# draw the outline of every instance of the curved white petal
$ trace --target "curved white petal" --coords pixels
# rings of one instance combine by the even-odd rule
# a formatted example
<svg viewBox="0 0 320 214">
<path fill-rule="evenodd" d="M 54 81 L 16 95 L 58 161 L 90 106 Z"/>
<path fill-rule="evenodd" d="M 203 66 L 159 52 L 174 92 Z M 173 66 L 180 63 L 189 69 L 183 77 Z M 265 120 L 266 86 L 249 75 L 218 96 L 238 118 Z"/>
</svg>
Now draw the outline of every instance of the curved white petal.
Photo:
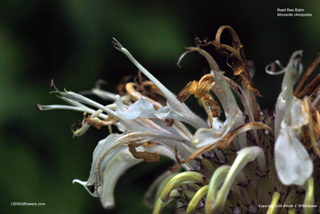
<svg viewBox="0 0 320 214">
<path fill-rule="evenodd" d="M 220 101 L 224 110 L 226 116 L 226 120 L 223 123 L 222 127 L 218 129 L 215 128 L 207 129 L 206 128 L 198 129 L 194 137 L 193 144 L 198 148 L 214 143 L 218 141 L 222 138 L 231 130 L 243 124 L 244 122 L 243 118 L 242 113 L 237 104 L 233 94 L 223 76 L 223 72 L 217 71 L 211 71 L 212 76 L 215 80 L 215 83 L 212 88 L 213 91 Z M 245 135 L 241 135 L 238 139 L 240 144 L 240 145 L 246 146 Z M 200 53 L 207 58 L 212 58 L 208 53 L 201 49 Z"/>
<path fill-rule="evenodd" d="M 103 173 L 103 177 L 104 181 L 102 185 L 102 189 L 100 197 L 100 199 L 104 208 L 113 208 L 115 204 L 114 199 L 114 192 L 115 186 L 117 182 L 121 175 L 123 175 L 127 170 L 128 169 L 142 162 L 144 160 L 134 158 L 130 152 L 129 153 L 128 148 L 125 147 L 125 148 L 121 150 L 110 160 L 109 161 L 106 166 Z"/>
<path fill-rule="evenodd" d="M 139 117 L 166 119 L 171 114 L 170 109 L 166 106 L 165 106 L 161 108 L 157 111 L 154 109 L 153 104 L 149 101 L 143 98 L 143 97 L 131 105 L 127 108 L 124 105 L 120 96 L 116 96 L 117 108 L 118 113 L 128 119 L 135 119 Z"/>
<path fill-rule="evenodd" d="M 167 105 L 169 109 L 176 113 L 179 117 L 180 118 L 184 118 L 184 122 L 188 121 L 189 124 L 198 129 L 199 128 L 204 127 L 208 127 L 208 124 L 205 123 L 205 121 L 191 111 L 185 104 L 180 102 L 173 93 L 169 90 L 158 80 L 145 68 L 133 57 L 129 51 L 125 48 L 115 39 L 114 40 L 114 44 L 115 48 L 125 54 L 134 65 L 147 77 L 155 84 L 164 95 L 166 97 L 167 101 Z"/>
<path fill-rule="evenodd" d="M 135 149 L 139 152 L 147 151 L 148 152 L 154 152 L 170 158 L 176 162 L 176 156 L 175 147 L 179 152 L 178 156 L 185 159 L 191 155 L 196 150 L 189 146 L 192 144 L 186 140 L 173 135 L 155 133 L 145 132 L 132 132 L 134 133 L 122 134 L 112 134 L 99 142 L 94 151 L 90 174 L 87 182 L 76 180 L 73 181 L 84 186 L 91 195 L 96 197 L 100 197 L 102 203 L 105 208 L 112 208 L 114 205 L 114 198 L 113 194 L 116 183 L 121 175 L 129 168 L 143 161 L 144 160 L 134 158 L 126 145 L 131 142 L 135 142 L 137 145 L 141 145 L 145 142 L 155 142 L 159 144 L 149 147 L 140 146 Z M 187 170 L 192 170 L 196 167 L 195 162 L 190 162 L 182 165 Z"/>
<path fill-rule="evenodd" d="M 277 140 L 275 146 L 275 164 L 277 173 L 280 180 L 284 185 L 289 185 L 293 184 L 298 185 L 303 185 L 307 179 L 311 176 L 313 169 L 313 164 L 309 155 L 305 148 L 294 134 L 290 126 L 289 126 L 283 121 L 281 125 L 281 129 Z"/>
</svg>

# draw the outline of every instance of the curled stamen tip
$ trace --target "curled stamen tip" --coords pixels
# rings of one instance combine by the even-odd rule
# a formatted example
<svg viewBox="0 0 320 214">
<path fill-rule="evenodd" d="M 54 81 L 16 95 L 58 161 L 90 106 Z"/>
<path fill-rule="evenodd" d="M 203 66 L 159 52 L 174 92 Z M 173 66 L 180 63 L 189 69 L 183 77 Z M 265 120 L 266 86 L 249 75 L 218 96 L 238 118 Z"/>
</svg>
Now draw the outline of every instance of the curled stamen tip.
<svg viewBox="0 0 320 214">
<path fill-rule="evenodd" d="M 181 68 L 180 64 L 185 55 L 186 55 L 191 52 L 195 51 L 196 49 L 195 48 L 197 47 L 187 47 L 186 50 L 188 50 L 184 52 L 179 58 L 177 64 L 178 67 Z"/>
<path fill-rule="evenodd" d="M 40 105 L 42 104 L 36 104 L 36 108 L 40 111 L 42 112 L 43 110 L 42 106 Z"/>
</svg>

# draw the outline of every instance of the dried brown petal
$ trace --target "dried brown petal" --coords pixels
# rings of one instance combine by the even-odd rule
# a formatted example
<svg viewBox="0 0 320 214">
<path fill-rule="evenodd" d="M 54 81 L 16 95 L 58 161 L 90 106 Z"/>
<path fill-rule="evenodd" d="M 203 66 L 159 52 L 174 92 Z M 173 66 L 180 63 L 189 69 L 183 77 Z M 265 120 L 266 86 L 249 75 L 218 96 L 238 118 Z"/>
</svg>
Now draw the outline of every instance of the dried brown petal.
<svg viewBox="0 0 320 214">
<path fill-rule="evenodd" d="M 311 144 L 316 154 L 320 157 L 320 150 L 317 143 L 314 130 L 314 125 L 312 119 L 312 118 L 309 107 L 309 103 L 310 101 L 308 97 L 306 97 L 302 100 L 304 101 L 303 103 L 307 113 L 308 113 L 309 118 L 308 121 L 308 125 L 309 133 Z M 315 126 L 319 127 L 319 123 L 320 121 L 317 121 L 316 123 L 317 125 Z"/>
<path fill-rule="evenodd" d="M 103 120 L 102 120 L 97 117 L 91 117 L 89 114 L 85 119 L 88 125 L 90 125 L 98 129 L 101 129 L 102 126 L 107 126 L 112 125 L 118 122 L 116 119 L 110 116 L 107 119 Z"/>
<path fill-rule="evenodd" d="M 128 145 L 129 150 L 132 155 L 137 159 L 142 159 L 146 161 L 147 162 L 156 162 L 160 160 L 160 158 L 158 153 L 146 152 L 147 151 L 142 152 L 138 152 L 137 153 L 136 148 L 138 145 L 134 144 L 136 143 L 130 142 Z"/>
<path fill-rule="evenodd" d="M 307 80 L 318 65 L 320 62 L 320 51 L 316 56 L 314 60 L 307 70 L 298 84 L 294 92 L 294 95 L 298 96 L 297 95 L 299 94 L 300 90 L 304 84 Z"/>
<path fill-rule="evenodd" d="M 179 101 L 183 103 L 184 102 L 193 94 L 195 94 L 195 92 L 198 86 L 198 82 L 194 80 L 194 81 L 191 82 L 191 81 L 178 93 L 177 98 Z"/>
<path fill-rule="evenodd" d="M 307 85 L 297 94 L 296 95 L 297 98 L 300 98 L 306 95 L 311 95 L 314 90 L 316 90 L 320 83 L 320 74 L 319 74 Z"/>
<path fill-rule="evenodd" d="M 222 112 L 221 108 L 218 102 L 214 101 L 215 100 L 205 98 L 205 100 L 204 98 L 205 102 L 209 107 L 213 117 L 219 117 Z"/>
</svg>

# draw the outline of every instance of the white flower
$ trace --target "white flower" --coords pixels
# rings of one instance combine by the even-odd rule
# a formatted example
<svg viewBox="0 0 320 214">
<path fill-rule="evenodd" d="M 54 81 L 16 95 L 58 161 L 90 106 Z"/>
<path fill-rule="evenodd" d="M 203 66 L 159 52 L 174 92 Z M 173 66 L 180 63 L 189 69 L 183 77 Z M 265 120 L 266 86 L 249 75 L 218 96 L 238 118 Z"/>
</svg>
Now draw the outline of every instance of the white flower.
<svg viewBox="0 0 320 214">
<path fill-rule="evenodd" d="M 292 56 L 286 68 L 277 73 L 281 73 L 285 72 L 285 75 L 282 86 L 282 91 L 278 99 L 276 107 L 275 132 L 276 133 L 275 154 L 275 164 L 278 176 L 281 182 L 286 185 L 296 184 L 297 185 L 303 185 L 311 175 L 313 170 L 313 164 L 311 158 L 299 139 L 301 132 L 302 126 L 308 124 L 308 114 L 301 100 L 294 97 L 293 92 L 293 87 L 299 78 L 302 71 L 302 67 L 297 58 L 298 56 L 302 55 L 302 51 L 296 51 Z"/>
</svg>

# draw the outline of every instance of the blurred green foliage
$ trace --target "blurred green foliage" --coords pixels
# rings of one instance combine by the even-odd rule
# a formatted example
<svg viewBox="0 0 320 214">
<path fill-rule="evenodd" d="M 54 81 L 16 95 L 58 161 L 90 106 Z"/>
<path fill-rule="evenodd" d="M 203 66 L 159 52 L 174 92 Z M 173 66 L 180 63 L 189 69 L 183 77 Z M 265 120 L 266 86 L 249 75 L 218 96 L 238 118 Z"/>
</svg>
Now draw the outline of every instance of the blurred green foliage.
<svg viewBox="0 0 320 214">
<path fill-rule="evenodd" d="M 79 185 L 72 185 L 71 181 L 75 178 L 86 180 L 89 174 L 93 149 L 98 141 L 106 136 L 108 132 L 105 128 L 100 131 L 92 129 L 83 137 L 72 139 L 71 124 L 83 116 L 79 113 L 59 111 L 39 113 L 34 106 L 39 102 L 46 104 L 61 102 L 54 96 L 48 94 L 50 78 L 55 78 L 56 85 L 60 88 L 65 87 L 74 91 L 89 90 L 99 78 L 108 81 L 107 89 L 114 91 L 118 81 L 125 75 L 135 75 L 136 69 L 125 57 L 111 47 L 112 37 L 116 37 L 135 57 L 176 94 L 190 80 L 199 79 L 208 69 L 205 61 L 198 55 L 187 56 L 182 62 L 182 70 L 176 66 L 177 59 L 187 46 L 192 46 L 194 37 L 213 39 L 219 26 L 225 24 L 233 26 L 245 47 L 247 58 L 253 60 L 256 66 L 256 74 L 254 84 L 264 96 L 258 99 L 262 107 L 272 107 L 280 89 L 282 77 L 270 77 L 263 73 L 265 65 L 276 59 L 280 59 L 285 65 L 294 49 L 304 49 L 304 65 L 309 65 L 320 48 L 320 19 L 319 15 L 320 1 L 266 1 L 262 2 L 253 0 L 241 1 L 128 1 L 102 0 L 80 1 L 71 0 L 57 1 L 50 0 L 45 1 L 6 0 L 0 2 L 0 144 L 0 159 L 1 163 L 0 180 L 1 188 L 0 213 L 148 213 L 152 212 L 142 204 L 143 195 L 151 181 L 172 163 L 165 161 L 153 164 L 142 164 L 130 170 L 120 180 L 116 188 L 116 208 L 112 210 L 103 210 L 98 199 L 93 198 Z M 314 16 L 303 18 L 285 18 L 276 16 L 277 7 L 296 7 L 303 8 Z M 43 202 L 47 205 L 43 207 L 19 207 L 11 206 L 11 202 Z M 224 64 L 224 60 L 218 58 L 218 62 Z"/>
</svg>

